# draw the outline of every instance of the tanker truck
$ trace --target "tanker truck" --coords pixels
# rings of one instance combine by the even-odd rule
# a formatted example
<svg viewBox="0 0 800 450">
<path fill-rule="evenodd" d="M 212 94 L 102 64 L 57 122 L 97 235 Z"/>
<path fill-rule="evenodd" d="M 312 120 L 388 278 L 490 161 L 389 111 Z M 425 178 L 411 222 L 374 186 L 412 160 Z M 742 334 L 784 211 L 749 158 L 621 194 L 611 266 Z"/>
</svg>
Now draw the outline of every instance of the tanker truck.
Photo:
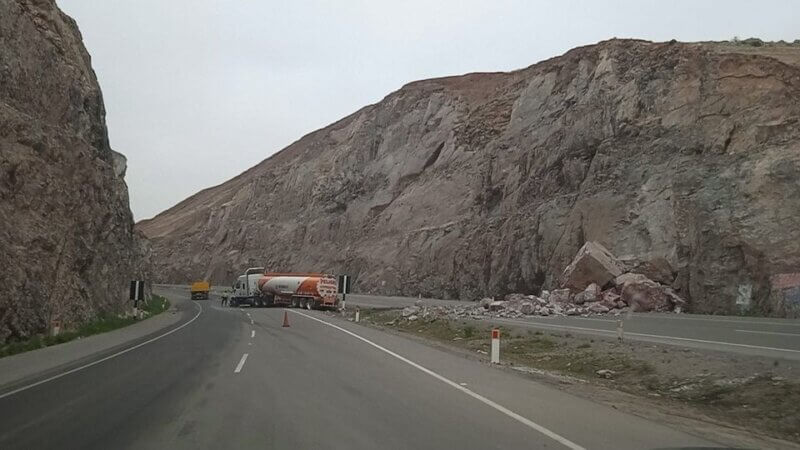
<svg viewBox="0 0 800 450">
<path fill-rule="evenodd" d="M 336 308 L 339 302 L 337 294 L 338 283 L 336 277 L 320 273 L 273 273 L 267 272 L 258 281 L 258 287 L 265 305 L 280 305 L 310 309 Z"/>
</svg>

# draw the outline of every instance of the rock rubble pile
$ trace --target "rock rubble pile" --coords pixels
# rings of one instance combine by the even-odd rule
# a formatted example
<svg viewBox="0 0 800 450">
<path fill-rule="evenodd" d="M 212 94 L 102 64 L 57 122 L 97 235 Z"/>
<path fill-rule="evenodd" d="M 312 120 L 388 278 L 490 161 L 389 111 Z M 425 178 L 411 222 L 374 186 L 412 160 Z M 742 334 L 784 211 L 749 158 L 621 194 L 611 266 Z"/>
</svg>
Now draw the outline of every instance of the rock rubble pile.
<svg viewBox="0 0 800 450">
<path fill-rule="evenodd" d="M 581 316 L 605 314 L 618 315 L 629 311 L 638 312 L 680 312 L 685 302 L 671 287 L 652 280 L 643 274 L 625 271 L 625 265 L 621 263 L 606 249 L 596 242 L 587 242 L 580 250 L 561 276 L 562 288 L 550 291 L 544 290 L 537 295 L 517 293 L 508 294 L 502 300 L 486 297 L 472 304 L 461 306 L 426 306 L 421 302 L 403 309 L 401 317 L 407 320 L 434 320 L 441 317 L 478 319 L 491 317 L 516 318 L 527 316 Z"/>
</svg>

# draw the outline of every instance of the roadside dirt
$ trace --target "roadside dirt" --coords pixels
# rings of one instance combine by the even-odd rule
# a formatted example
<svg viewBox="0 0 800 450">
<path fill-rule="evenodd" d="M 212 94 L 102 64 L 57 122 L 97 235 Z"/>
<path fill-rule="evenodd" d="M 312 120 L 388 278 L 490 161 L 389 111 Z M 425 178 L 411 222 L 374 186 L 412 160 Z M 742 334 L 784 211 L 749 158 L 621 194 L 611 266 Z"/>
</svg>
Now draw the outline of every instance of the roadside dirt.
<svg viewBox="0 0 800 450">
<path fill-rule="evenodd" d="M 553 331 L 535 331 L 501 326 L 501 366 L 554 385 L 563 390 L 654 420 L 659 420 L 731 445 L 761 448 L 800 448 L 800 390 L 797 375 L 800 371 L 800 362 L 746 356 L 632 341 L 620 341 Z M 361 310 L 362 324 L 414 337 L 442 348 L 488 362 L 491 325 L 469 320 L 405 320 L 397 310 Z"/>
</svg>

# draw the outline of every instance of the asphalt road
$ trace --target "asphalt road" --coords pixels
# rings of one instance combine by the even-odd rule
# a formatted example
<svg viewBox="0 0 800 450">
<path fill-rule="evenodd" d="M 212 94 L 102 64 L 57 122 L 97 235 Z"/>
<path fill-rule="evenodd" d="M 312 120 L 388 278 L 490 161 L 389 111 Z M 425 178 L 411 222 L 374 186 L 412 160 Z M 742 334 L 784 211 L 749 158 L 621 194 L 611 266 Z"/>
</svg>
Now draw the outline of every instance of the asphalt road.
<svg viewBox="0 0 800 450">
<path fill-rule="evenodd" d="M 579 317 L 573 316 L 528 317 L 520 319 L 491 319 L 490 322 L 524 328 L 558 330 L 616 338 L 618 320 L 623 319 L 624 338 L 629 339 L 732 352 L 751 355 L 800 360 L 800 320 L 729 316 L 714 316 L 690 314 L 636 313 L 619 317 L 607 316 Z M 355 306 L 377 308 L 398 308 L 412 305 L 419 299 L 406 297 L 394 297 L 350 294 L 346 297 L 348 307 Z M 449 300 L 421 299 L 424 304 L 429 306 L 465 304 L 465 302 Z"/>
<path fill-rule="evenodd" d="M 578 317 L 574 316 L 529 317 L 518 319 L 490 319 L 492 323 L 516 327 L 549 330 L 567 330 L 578 333 L 616 338 L 618 319 L 624 319 L 623 330 L 626 339 L 660 343 L 764 357 L 800 360 L 800 320 L 767 318 L 686 314 L 638 313 L 619 317 L 607 316 Z M 410 306 L 419 301 L 428 306 L 454 306 L 474 303 L 452 300 L 358 294 L 347 294 L 346 301 L 347 307 L 380 308 L 399 308 Z M 188 286 L 170 286 L 176 289 L 188 290 Z"/>
<path fill-rule="evenodd" d="M 701 438 L 580 398 L 511 373 L 407 339 L 356 325 L 325 313 L 291 310 L 221 308 L 217 300 L 185 303 L 202 311 L 192 323 L 173 333 L 102 362 L 10 395 L 0 392 L 0 449 L 214 448 L 461 449 L 572 448 L 672 448 L 713 445 Z M 161 292 L 176 301 L 186 292 L 171 290 Z M 286 312 L 291 327 L 280 327 Z"/>
</svg>

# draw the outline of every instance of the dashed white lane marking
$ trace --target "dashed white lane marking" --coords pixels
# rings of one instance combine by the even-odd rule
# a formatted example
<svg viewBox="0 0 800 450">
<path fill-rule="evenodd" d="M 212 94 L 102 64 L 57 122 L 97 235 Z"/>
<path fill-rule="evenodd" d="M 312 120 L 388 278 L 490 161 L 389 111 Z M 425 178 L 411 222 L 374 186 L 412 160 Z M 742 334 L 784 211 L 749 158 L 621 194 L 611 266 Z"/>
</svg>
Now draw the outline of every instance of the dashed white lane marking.
<svg viewBox="0 0 800 450">
<path fill-rule="evenodd" d="M 780 335 L 785 336 L 796 336 L 800 337 L 800 333 L 794 333 L 772 332 L 767 331 L 745 330 L 738 330 L 737 328 L 736 332 L 748 333 L 759 334 Z"/>
<path fill-rule="evenodd" d="M 0 395 L 0 399 L 7 397 L 34 387 L 54 380 L 73 373 L 77 372 L 106 361 L 156 341 L 177 331 L 187 326 L 196 320 L 202 314 L 203 310 L 202 306 L 198 302 L 193 302 L 199 307 L 199 311 L 192 319 L 176 328 L 146 341 L 95 361 L 53 376 L 19 388 Z"/>
<path fill-rule="evenodd" d="M 255 330 L 251 330 L 251 338 L 254 338 L 255 334 Z"/>
<path fill-rule="evenodd" d="M 298 311 L 292 310 L 288 310 L 292 312 L 334 328 L 360 340 L 396 358 L 462 392 L 474 398 L 536 431 L 552 439 L 573 450 L 585 450 L 583 447 L 542 426 L 467 388 L 394 352 L 359 335 L 336 325 Z"/>
<path fill-rule="evenodd" d="M 248 353 L 244 353 L 241 359 L 236 367 L 234 371 L 234 373 L 239 373 L 241 372 L 249 354 Z"/>
<path fill-rule="evenodd" d="M 800 350 L 760 346 L 745 344 L 687 338 L 671 336 L 648 334 L 643 333 L 625 332 L 625 336 L 637 336 L 655 338 L 666 340 L 684 341 L 737 347 L 776 351 L 783 352 L 800 353 Z M 553 328 L 560 329 L 589 331 L 608 334 L 615 335 L 617 331 L 599 329 L 550 324 L 544 324 L 540 322 L 533 322 L 521 321 L 510 319 L 493 319 L 498 322 L 505 322 L 526 325 L 537 327 Z"/>
</svg>

